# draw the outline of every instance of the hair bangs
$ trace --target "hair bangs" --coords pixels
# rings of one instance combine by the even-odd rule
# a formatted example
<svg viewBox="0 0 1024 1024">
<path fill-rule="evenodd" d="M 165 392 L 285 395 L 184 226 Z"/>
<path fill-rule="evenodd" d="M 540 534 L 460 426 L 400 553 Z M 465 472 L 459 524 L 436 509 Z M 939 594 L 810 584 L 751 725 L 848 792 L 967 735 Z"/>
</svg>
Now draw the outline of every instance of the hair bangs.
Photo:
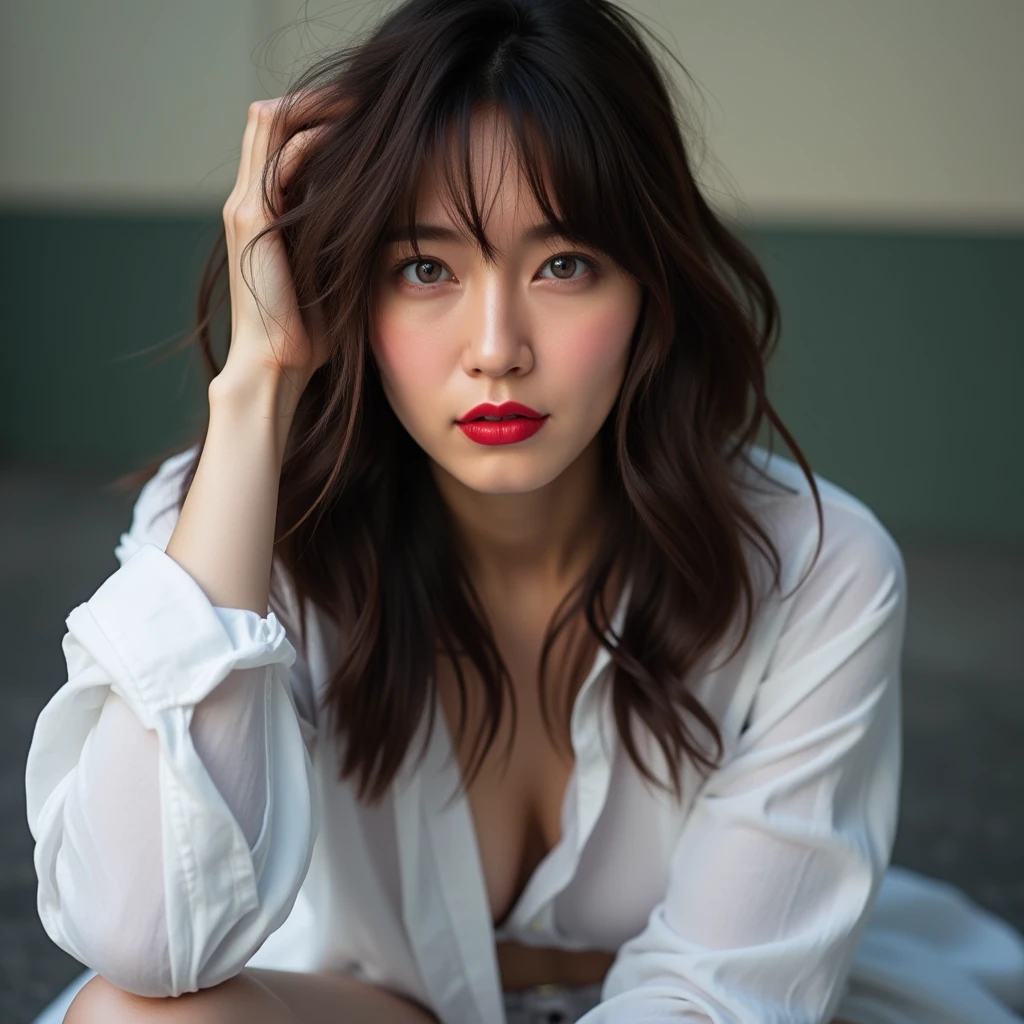
<svg viewBox="0 0 1024 1024">
<path fill-rule="evenodd" d="M 505 63 L 495 96 L 465 89 L 457 104 L 439 94 L 436 112 L 419 128 L 420 136 L 410 148 L 417 154 L 397 183 L 393 215 L 385 230 L 385 237 L 401 237 L 418 257 L 422 256 L 417 229 L 419 225 L 418 209 L 425 178 L 432 177 L 443 210 L 468 239 L 472 239 L 488 264 L 495 265 L 502 255 L 485 229 L 490 207 L 508 173 L 528 188 L 544 222 L 570 243 L 595 249 L 626 268 L 631 247 L 616 243 L 637 217 L 611 212 L 603 197 L 624 193 L 609 153 L 589 140 L 583 113 L 558 90 L 547 90 L 537 108 L 527 104 L 526 95 L 536 93 L 545 80 L 522 67 Z M 473 180 L 472 163 L 473 132 L 488 118 L 495 118 L 497 143 L 483 182 Z M 537 115 L 537 109 L 549 111 L 547 117 Z"/>
</svg>

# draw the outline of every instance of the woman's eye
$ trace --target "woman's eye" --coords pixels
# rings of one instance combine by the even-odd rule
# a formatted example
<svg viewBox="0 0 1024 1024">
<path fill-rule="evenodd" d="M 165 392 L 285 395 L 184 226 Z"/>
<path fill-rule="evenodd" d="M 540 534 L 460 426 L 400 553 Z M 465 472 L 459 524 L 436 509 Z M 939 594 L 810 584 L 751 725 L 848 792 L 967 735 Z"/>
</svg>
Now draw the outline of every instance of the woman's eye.
<svg viewBox="0 0 1024 1024">
<path fill-rule="evenodd" d="M 432 260 L 413 260 L 401 264 L 397 269 L 398 274 L 408 283 L 412 285 L 429 285 L 437 282 L 441 273 L 446 269 L 440 262 Z M 416 278 L 412 280 L 406 275 L 406 271 L 412 269 Z M 421 276 L 418 272 L 419 268 L 428 268 Z"/>
<path fill-rule="evenodd" d="M 395 268 L 395 274 L 412 287 L 426 288 L 444 281 L 443 274 L 451 272 L 439 261 L 431 259 L 401 261 Z M 592 273 L 598 269 L 598 265 L 595 261 L 580 254 L 559 254 L 546 261 L 542 269 L 552 268 L 553 274 L 547 280 L 577 281 L 587 276 L 587 271 Z"/>
<path fill-rule="evenodd" d="M 593 271 L 597 269 L 597 263 L 579 254 L 561 254 L 551 258 L 545 263 L 544 268 L 551 267 L 554 271 L 554 279 L 561 280 L 577 280 L 586 276 L 586 271 Z"/>
</svg>

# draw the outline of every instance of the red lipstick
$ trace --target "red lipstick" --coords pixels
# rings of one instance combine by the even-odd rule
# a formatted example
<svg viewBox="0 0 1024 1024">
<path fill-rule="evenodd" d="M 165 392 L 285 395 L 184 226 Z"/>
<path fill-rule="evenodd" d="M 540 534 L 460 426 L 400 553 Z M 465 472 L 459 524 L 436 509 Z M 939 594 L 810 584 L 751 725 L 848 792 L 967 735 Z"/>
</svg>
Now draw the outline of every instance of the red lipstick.
<svg viewBox="0 0 1024 1024">
<path fill-rule="evenodd" d="M 483 403 L 475 406 L 456 422 L 465 435 L 477 443 L 489 445 L 517 443 L 530 437 L 539 431 L 548 417 L 521 403 L 510 401 L 499 404 Z M 481 417 L 504 417 L 497 420 L 488 420 Z"/>
</svg>

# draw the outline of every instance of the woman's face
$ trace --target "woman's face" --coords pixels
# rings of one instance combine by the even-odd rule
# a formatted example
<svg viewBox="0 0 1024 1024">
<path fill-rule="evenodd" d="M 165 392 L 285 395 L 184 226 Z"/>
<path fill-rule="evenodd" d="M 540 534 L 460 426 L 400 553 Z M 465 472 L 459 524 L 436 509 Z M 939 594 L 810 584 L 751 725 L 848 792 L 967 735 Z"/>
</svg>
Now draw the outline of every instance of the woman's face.
<svg viewBox="0 0 1024 1024">
<path fill-rule="evenodd" d="M 494 119 L 474 124 L 471 167 L 487 235 L 499 251 L 498 263 L 488 267 L 474 241 L 467 240 L 445 212 L 428 173 L 418 196 L 417 224 L 441 226 L 459 234 L 453 239 L 431 239 L 428 230 L 420 233 L 421 260 L 417 261 L 409 242 L 391 241 L 384 251 L 371 334 L 372 346 L 386 396 L 399 420 L 435 464 L 471 490 L 489 493 L 531 492 L 556 479 L 590 445 L 613 406 L 624 377 L 630 341 L 640 311 L 641 286 L 599 252 L 570 245 L 564 238 L 531 238 L 527 231 L 544 220 L 527 185 L 518 178 L 513 160 L 502 176 L 499 130 Z M 531 436 L 511 443 L 487 444 L 472 439 L 457 424 L 478 403 L 517 401 L 543 415 L 543 425 Z"/>
</svg>

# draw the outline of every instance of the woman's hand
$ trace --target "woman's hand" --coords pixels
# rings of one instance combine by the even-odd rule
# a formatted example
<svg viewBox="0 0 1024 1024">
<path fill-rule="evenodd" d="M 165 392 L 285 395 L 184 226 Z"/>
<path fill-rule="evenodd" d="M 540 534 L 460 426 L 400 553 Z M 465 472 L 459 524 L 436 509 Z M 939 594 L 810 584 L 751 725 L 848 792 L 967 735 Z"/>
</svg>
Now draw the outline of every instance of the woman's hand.
<svg viewBox="0 0 1024 1024">
<path fill-rule="evenodd" d="M 262 192 L 262 176 L 269 157 L 284 136 L 272 135 L 272 119 L 284 98 L 251 102 L 243 138 L 236 182 L 222 210 L 228 253 L 231 314 L 231 340 L 226 364 L 219 376 L 247 382 L 287 379 L 303 389 L 314 372 L 328 359 L 318 310 L 299 310 L 293 280 L 280 233 L 274 230 L 257 241 L 243 262 L 242 250 L 282 209 L 282 191 L 288 186 L 308 145 L 328 126 L 321 125 L 296 133 L 282 149 L 278 180 L 272 195 L 274 211 L 266 210 Z M 315 93 L 302 96 L 294 109 L 300 113 Z M 259 300 L 249 290 L 248 277 Z M 286 119 L 279 119 L 279 133 Z"/>
</svg>

